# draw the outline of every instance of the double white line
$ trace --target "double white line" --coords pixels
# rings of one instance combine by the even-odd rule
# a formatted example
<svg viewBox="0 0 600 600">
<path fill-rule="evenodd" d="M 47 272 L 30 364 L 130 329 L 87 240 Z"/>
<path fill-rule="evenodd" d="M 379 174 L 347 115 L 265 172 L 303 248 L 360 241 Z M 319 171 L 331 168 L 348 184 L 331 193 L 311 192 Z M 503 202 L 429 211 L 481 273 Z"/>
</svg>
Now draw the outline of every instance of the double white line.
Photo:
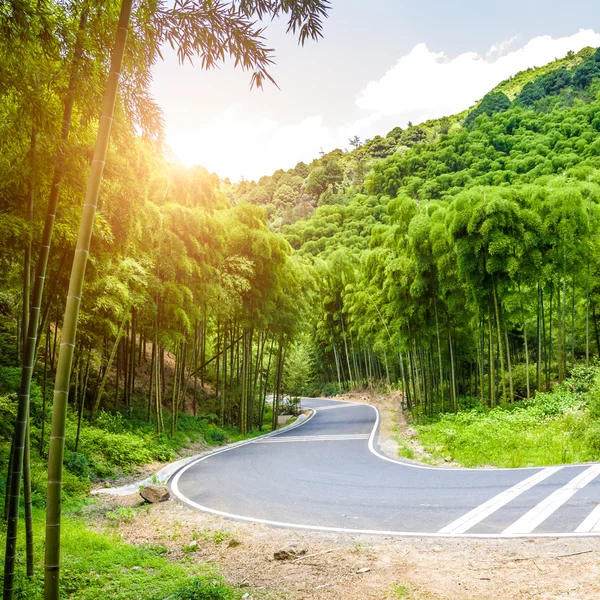
<svg viewBox="0 0 600 600">
<path fill-rule="evenodd" d="M 295 436 L 276 436 L 269 438 L 256 440 L 254 443 L 259 444 L 283 443 L 300 442 L 336 441 L 368 440 L 370 434 L 341 434 L 335 435 L 330 435 Z"/>
</svg>

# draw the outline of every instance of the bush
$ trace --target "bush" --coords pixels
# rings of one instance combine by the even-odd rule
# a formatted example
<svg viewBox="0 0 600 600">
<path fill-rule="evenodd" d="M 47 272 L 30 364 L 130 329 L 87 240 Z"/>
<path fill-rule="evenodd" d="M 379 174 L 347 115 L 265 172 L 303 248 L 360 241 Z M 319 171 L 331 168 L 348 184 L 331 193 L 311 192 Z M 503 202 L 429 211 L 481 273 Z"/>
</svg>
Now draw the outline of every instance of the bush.
<svg viewBox="0 0 600 600">
<path fill-rule="evenodd" d="M 121 413 L 109 413 L 102 410 L 97 416 L 95 422 L 95 426 L 111 433 L 123 433 L 130 430 L 130 424 L 126 421 Z"/>
<path fill-rule="evenodd" d="M 66 462 L 66 466 L 69 471 L 79 477 L 86 478 L 90 478 L 93 474 L 88 458 L 84 454 L 77 452 L 71 452 Z"/>
<path fill-rule="evenodd" d="M 225 443 L 228 439 L 226 432 L 219 427 L 213 424 L 208 424 L 204 432 L 204 437 L 207 442 L 215 444 L 220 444 Z"/>
<path fill-rule="evenodd" d="M 170 597 L 174 600 L 234 600 L 235 594 L 231 588 L 216 580 L 208 580 L 198 577 L 193 579 L 179 587 L 175 594 Z"/>
<path fill-rule="evenodd" d="M 131 433 L 113 433 L 94 427 L 83 427 L 80 434 L 80 446 L 82 453 L 86 455 L 90 462 L 95 462 L 95 457 L 110 467 L 129 467 L 150 462 L 155 458 L 154 453 L 147 447 L 145 439 Z M 69 436 L 72 440 L 75 436 Z"/>
</svg>

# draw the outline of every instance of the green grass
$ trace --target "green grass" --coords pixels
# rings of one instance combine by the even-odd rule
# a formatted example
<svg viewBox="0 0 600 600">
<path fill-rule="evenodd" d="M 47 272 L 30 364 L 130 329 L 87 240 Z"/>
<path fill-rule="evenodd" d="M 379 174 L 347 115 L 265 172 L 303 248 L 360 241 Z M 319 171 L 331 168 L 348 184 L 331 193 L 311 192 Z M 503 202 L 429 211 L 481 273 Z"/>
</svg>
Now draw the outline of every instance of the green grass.
<svg viewBox="0 0 600 600">
<path fill-rule="evenodd" d="M 397 437 L 396 440 L 398 444 L 398 456 L 408 459 L 415 459 L 415 452 L 404 439 Z"/>
<path fill-rule="evenodd" d="M 462 465 L 470 467 L 482 466 L 511 467 L 539 466 L 600 460 L 600 423 L 598 419 L 600 402 L 600 369 L 578 369 L 572 378 L 549 393 L 540 393 L 529 403 L 522 402 L 508 409 L 498 408 L 485 412 L 475 409 L 452 414 L 445 414 L 434 420 L 417 426 L 421 443 L 426 451 L 436 458 L 450 457 Z"/>
<path fill-rule="evenodd" d="M 113 531 L 101 532 L 89 530 L 81 519 L 66 516 L 63 521 L 61 586 L 63 597 L 75 600 L 95 600 L 100 597 L 115 600 L 165 600 L 236 600 L 244 594 L 224 584 L 218 574 L 189 560 L 175 562 L 168 559 L 164 548 L 150 545 L 137 547 L 122 541 Z M 28 580 L 24 574 L 24 531 L 20 531 L 19 555 L 16 600 L 37 600 L 43 598 L 43 556 L 42 537 L 44 533 L 44 517 L 42 511 L 35 511 L 34 530 L 35 534 L 36 574 L 32 580 Z M 3 551 L 5 542 L 1 537 L 0 542 Z"/>
</svg>

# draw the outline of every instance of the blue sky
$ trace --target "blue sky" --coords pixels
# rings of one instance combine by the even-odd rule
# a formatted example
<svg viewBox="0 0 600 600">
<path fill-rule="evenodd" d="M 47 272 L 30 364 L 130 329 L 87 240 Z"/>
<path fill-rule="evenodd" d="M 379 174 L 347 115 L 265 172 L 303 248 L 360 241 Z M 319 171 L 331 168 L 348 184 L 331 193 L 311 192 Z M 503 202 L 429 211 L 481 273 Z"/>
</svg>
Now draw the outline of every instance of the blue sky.
<svg viewBox="0 0 600 600">
<path fill-rule="evenodd" d="M 254 179 L 280 168 L 290 168 L 300 160 L 309 161 L 324 150 L 347 146 L 347 138 L 357 134 L 363 139 L 386 133 L 394 126 L 455 113 L 471 105 L 499 81 L 521 69 L 542 64 L 587 45 L 600 45 L 600 9 L 589 1 L 559 2 L 555 1 L 507 0 L 495 3 L 479 1 L 333 0 L 322 41 L 299 48 L 295 39 L 285 33 L 284 23 L 270 23 L 267 32 L 268 43 L 276 49 L 276 64 L 272 71 L 280 89 L 267 85 L 264 90 L 249 90 L 249 74 L 227 65 L 208 73 L 189 65 L 179 66 L 172 52 L 155 68 L 154 93 L 165 114 L 168 142 L 175 156 L 187 165 L 200 164 L 224 177 Z"/>
</svg>

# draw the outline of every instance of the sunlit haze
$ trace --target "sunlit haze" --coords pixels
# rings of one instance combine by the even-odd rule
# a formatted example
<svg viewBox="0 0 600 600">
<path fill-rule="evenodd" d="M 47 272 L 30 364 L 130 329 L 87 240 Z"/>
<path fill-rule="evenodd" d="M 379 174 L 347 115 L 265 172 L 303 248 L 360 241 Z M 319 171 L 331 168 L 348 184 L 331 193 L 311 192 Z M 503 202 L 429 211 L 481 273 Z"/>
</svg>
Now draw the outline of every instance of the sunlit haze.
<svg viewBox="0 0 600 600">
<path fill-rule="evenodd" d="M 541 65 L 587 46 L 600 46 L 600 22 L 592 2 L 574 2 L 567 14 L 558 2 L 546 2 L 541 14 L 538 1 L 509 1 L 493 7 L 475 1 L 414 3 L 405 1 L 381 0 L 366 3 L 355 0 L 336 0 L 324 29 L 324 38 L 318 43 L 310 42 L 302 49 L 279 22 L 271 24 L 267 31 L 268 42 L 276 51 L 276 66 L 271 70 L 280 88 L 267 84 L 264 90 L 249 90 L 250 74 L 227 65 L 208 73 L 190 65 L 179 66 L 174 53 L 165 52 L 165 59 L 155 70 L 154 93 L 166 119 L 167 141 L 175 156 L 187 166 L 199 164 L 223 177 L 255 179 L 281 168 L 288 169 L 300 161 L 310 161 L 322 151 L 348 147 L 348 138 L 357 135 L 362 139 L 385 134 L 394 127 L 455 113 L 471 106 L 496 84 L 520 70 Z M 516 7 L 523 18 L 515 21 L 511 15 Z"/>
</svg>

